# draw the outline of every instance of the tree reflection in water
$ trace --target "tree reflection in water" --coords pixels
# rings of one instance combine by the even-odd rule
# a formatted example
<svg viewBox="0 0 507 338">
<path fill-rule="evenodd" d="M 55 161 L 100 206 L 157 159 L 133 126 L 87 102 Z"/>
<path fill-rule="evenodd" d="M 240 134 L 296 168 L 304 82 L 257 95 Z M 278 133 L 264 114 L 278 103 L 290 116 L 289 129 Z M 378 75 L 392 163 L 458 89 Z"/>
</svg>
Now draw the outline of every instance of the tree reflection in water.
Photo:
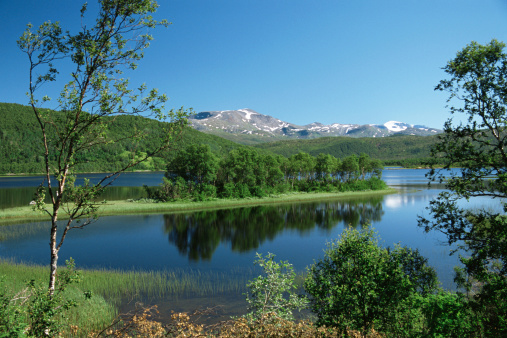
<svg viewBox="0 0 507 338">
<path fill-rule="evenodd" d="M 330 230 L 341 224 L 351 226 L 355 228 L 359 225 L 380 221 L 384 213 L 382 206 L 383 196 L 375 196 L 370 198 L 339 201 L 316 202 L 300 204 L 268 205 L 228 209 L 203 211 L 184 214 L 172 214 L 164 215 L 165 231 L 168 235 L 169 242 L 174 244 L 182 255 L 188 255 L 189 261 L 210 260 L 217 247 L 222 243 L 230 243 L 232 250 L 238 252 L 247 252 L 258 248 L 264 241 L 273 239 L 286 230 L 296 231 L 302 234 L 308 233 L 315 228 Z"/>
</svg>

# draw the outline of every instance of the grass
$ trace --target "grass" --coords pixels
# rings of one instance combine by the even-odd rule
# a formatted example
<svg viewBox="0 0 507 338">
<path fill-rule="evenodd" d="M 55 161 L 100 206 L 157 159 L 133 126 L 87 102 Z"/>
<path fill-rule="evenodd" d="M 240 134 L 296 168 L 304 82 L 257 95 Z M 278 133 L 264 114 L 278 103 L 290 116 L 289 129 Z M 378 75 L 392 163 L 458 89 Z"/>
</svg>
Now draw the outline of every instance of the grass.
<svg viewBox="0 0 507 338">
<path fill-rule="evenodd" d="M 62 330 L 69 334 L 79 328 L 80 333 L 86 334 L 86 333 L 99 330 L 109 324 L 117 317 L 118 313 L 117 307 L 113 304 L 106 301 L 104 297 L 98 294 L 93 294 L 90 299 L 86 299 L 82 290 L 86 290 L 78 283 L 78 287 L 74 286 L 70 286 L 64 291 L 65 299 L 75 301 L 78 306 L 65 309 L 58 319 L 63 325 Z M 23 292 L 27 287 L 26 285 L 28 281 L 34 280 L 35 284 L 45 288 L 49 277 L 49 268 L 41 266 L 31 266 L 11 263 L 6 261 L 0 260 L 0 276 L 3 282 L 0 289 L 7 289 L 6 294 L 16 298 L 27 294 Z M 22 319 L 24 323 L 28 323 L 28 316 L 24 309 L 28 304 L 18 305 L 22 315 Z M 0 290 L 0 294 L 5 291 Z"/>
<path fill-rule="evenodd" d="M 202 272 L 198 270 L 186 270 L 178 269 L 171 271 L 129 271 L 100 269 L 102 270 L 81 270 L 82 280 L 79 284 L 79 289 L 88 290 L 116 304 L 125 299 L 154 298 L 162 298 L 170 296 L 210 296 L 223 293 L 244 293 L 247 281 L 255 276 L 254 269 L 244 269 L 228 272 Z M 5 285 L 8 289 L 19 290 L 29 281 L 33 279 L 42 283 L 47 283 L 49 272 L 48 267 L 39 265 L 28 265 L 15 263 L 5 260 L 0 260 L 0 275 L 6 275 Z"/>
<path fill-rule="evenodd" d="M 118 315 L 119 308 L 129 302 L 136 301 L 154 300 L 158 302 L 169 298 L 173 299 L 193 297 L 211 297 L 222 294 L 241 294 L 245 292 L 248 280 L 252 279 L 258 271 L 252 268 L 240 269 L 229 272 L 202 272 L 198 270 L 150 271 L 92 270 L 81 270 L 81 283 L 71 285 L 66 291 L 66 298 L 76 300 L 79 305 L 68 310 L 65 314 L 67 324 L 64 328 L 65 333 L 72 331 L 72 327 L 79 327 L 81 336 L 83 332 L 95 331 L 105 327 Z M 11 261 L 0 259 L 0 277 L 3 276 L 3 286 L 12 295 L 16 294 L 25 288 L 28 281 L 35 280 L 37 285 L 46 286 L 48 281 L 49 271 L 48 266 L 18 264 Z M 90 300 L 84 300 L 83 290 L 91 291 L 93 295 Z"/>
<path fill-rule="evenodd" d="M 394 193 L 395 189 L 388 189 L 384 190 L 336 193 L 294 193 L 258 198 L 232 199 L 218 199 L 202 202 L 184 201 L 157 203 L 149 200 L 133 201 L 109 201 L 99 207 L 99 216 L 105 216 L 125 214 L 137 214 L 170 213 L 188 211 L 196 211 L 210 209 L 220 209 L 247 206 L 254 206 L 266 204 L 272 204 L 315 201 L 324 200 L 334 200 L 355 197 Z M 36 212 L 29 206 L 24 206 L 0 210 L 0 225 L 15 224 L 49 219 L 48 215 Z M 61 214 L 60 219 L 64 219 L 65 215 Z"/>
</svg>

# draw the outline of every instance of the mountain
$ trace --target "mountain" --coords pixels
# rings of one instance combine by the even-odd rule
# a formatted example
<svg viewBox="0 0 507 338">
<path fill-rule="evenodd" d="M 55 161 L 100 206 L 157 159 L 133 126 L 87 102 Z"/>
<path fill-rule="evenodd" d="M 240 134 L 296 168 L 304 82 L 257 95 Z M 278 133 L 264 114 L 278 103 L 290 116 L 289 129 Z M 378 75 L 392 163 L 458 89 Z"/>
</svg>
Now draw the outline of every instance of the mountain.
<svg viewBox="0 0 507 338">
<path fill-rule="evenodd" d="M 264 115 L 250 109 L 241 109 L 237 110 L 213 111 L 201 112 L 190 117 L 189 121 L 193 128 L 203 132 L 220 136 L 240 143 L 249 144 L 295 139 L 309 139 L 332 136 L 365 137 L 383 137 L 395 135 L 404 135 L 427 136 L 439 134 L 442 130 L 419 125 L 411 125 L 403 122 L 389 121 L 382 125 L 370 124 L 366 125 L 334 123 L 330 125 L 326 125 L 317 122 L 302 126 L 283 121 L 268 115 Z"/>
</svg>

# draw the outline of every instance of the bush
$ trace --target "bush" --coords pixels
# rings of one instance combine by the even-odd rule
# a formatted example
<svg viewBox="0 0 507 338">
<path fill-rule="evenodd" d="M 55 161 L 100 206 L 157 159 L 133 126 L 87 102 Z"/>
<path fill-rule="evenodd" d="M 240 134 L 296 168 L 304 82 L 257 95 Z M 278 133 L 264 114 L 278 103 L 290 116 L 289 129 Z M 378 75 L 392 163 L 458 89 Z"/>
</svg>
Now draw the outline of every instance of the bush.
<svg viewBox="0 0 507 338">
<path fill-rule="evenodd" d="M 251 189 L 251 193 L 253 196 L 261 198 L 266 196 L 266 193 L 263 187 L 259 186 L 255 186 Z"/>
<path fill-rule="evenodd" d="M 24 322 L 22 309 L 20 305 L 24 299 L 22 297 L 21 293 L 16 295 L 10 294 L 4 284 L 5 276 L 0 276 L 0 337 L 21 337 L 27 326 L 28 325 Z"/>
<path fill-rule="evenodd" d="M 64 331 L 69 332 L 77 327 L 76 323 L 78 316 L 75 310 L 81 302 L 92 298 L 91 293 L 69 288 L 69 285 L 80 281 L 80 273 L 76 270 L 73 259 L 66 261 L 67 267 L 60 269 L 54 294 L 50 294 L 47 288 L 34 280 L 27 283 L 26 287 L 15 293 L 4 286 L 4 277 L 0 275 L 0 337 L 56 337 L 65 336 Z M 86 310 L 96 312 L 99 308 L 91 306 Z M 103 302 L 99 307 L 103 308 L 108 305 Z M 95 322 L 88 326 L 95 324 L 104 324 Z M 11 284 L 11 290 L 16 289 Z"/>
<path fill-rule="evenodd" d="M 200 184 L 198 187 L 198 194 L 196 194 L 195 200 L 198 201 L 207 201 L 212 199 L 216 197 L 217 196 L 216 192 L 216 188 L 214 185 L 208 184 Z"/>
<path fill-rule="evenodd" d="M 468 308 L 467 300 L 463 297 L 455 293 L 440 291 L 439 293 L 415 297 L 413 306 L 420 309 L 425 319 L 422 330 L 423 336 L 442 337 L 449 337 L 453 336 L 460 337 L 475 336 L 473 333 L 473 323 L 471 314 Z"/>
<path fill-rule="evenodd" d="M 234 197 L 237 198 L 244 198 L 251 197 L 251 195 L 250 190 L 248 185 L 243 183 L 239 183 L 235 185 L 234 193 Z"/>
<path fill-rule="evenodd" d="M 304 284 L 306 290 L 310 296 L 312 310 L 317 316 L 317 325 L 335 326 L 343 330 L 350 328 L 356 330 L 367 331 L 373 328 L 388 333 L 395 333 L 399 328 L 396 323 L 398 317 L 413 318 L 410 314 L 406 314 L 408 300 L 417 294 L 426 294 L 436 288 L 437 280 L 435 271 L 426 265 L 426 260 L 415 251 L 397 246 L 392 250 L 381 248 L 376 237 L 371 229 L 356 230 L 346 229 L 339 240 L 328 245 L 324 258 L 314 263 L 310 268 Z M 405 332 L 409 323 L 403 323 Z"/>
<path fill-rule="evenodd" d="M 250 313 L 245 316 L 249 321 L 259 320 L 268 314 L 272 314 L 276 317 L 287 320 L 293 320 L 293 310 L 297 309 L 300 310 L 306 308 L 308 304 L 306 297 L 297 295 L 295 291 L 297 290 L 294 280 L 296 275 L 291 264 L 285 261 L 278 263 L 274 262 L 275 255 L 270 253 L 265 257 L 257 253 L 257 259 L 254 263 L 259 265 L 264 271 L 264 275 L 259 276 L 247 284 L 249 291 L 246 299 L 249 304 L 248 308 Z"/>
</svg>

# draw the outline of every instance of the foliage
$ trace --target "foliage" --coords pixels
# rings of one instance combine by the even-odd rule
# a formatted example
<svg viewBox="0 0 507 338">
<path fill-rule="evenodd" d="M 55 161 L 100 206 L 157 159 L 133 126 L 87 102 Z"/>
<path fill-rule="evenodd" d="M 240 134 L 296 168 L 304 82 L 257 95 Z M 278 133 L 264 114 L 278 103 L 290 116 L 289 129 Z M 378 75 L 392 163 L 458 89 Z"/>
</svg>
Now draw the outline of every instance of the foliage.
<svg viewBox="0 0 507 338">
<path fill-rule="evenodd" d="M 218 158 L 211 152 L 211 148 L 207 145 L 201 144 L 203 145 L 191 145 L 179 151 L 170 162 L 167 167 L 166 177 L 170 178 L 176 176 L 182 177 L 186 181 L 192 181 L 198 185 L 213 183 L 216 179 L 217 172 L 219 167 Z"/>
<path fill-rule="evenodd" d="M 58 283 L 54 293 L 52 295 L 47 288 L 40 285 L 33 280 L 27 283 L 27 287 L 13 295 L 9 293 L 4 286 L 0 291 L 0 300 L 2 307 L 0 310 L 0 337 L 20 337 L 24 336 L 33 337 L 48 337 L 59 336 L 63 328 L 68 326 L 67 317 L 70 314 L 69 309 L 78 305 L 78 303 L 75 299 L 68 297 L 66 291 L 69 285 L 80 282 L 80 273 L 76 271 L 74 262 L 72 258 L 66 262 L 66 269 L 61 269 L 59 274 Z M 85 291 L 84 295 L 86 299 L 91 298 L 91 294 Z"/>
<path fill-rule="evenodd" d="M 412 306 L 420 310 L 421 314 L 424 319 L 421 331 L 421 336 L 446 337 L 452 336 L 455 337 L 467 337 L 475 335 L 475 318 L 469 309 L 467 300 L 461 295 L 440 290 L 439 292 L 423 296 L 418 295 L 414 298 Z"/>
<path fill-rule="evenodd" d="M 191 145 L 178 151 L 168 165 L 163 183 L 157 188 L 145 187 L 149 198 L 165 201 L 171 201 L 190 198 L 199 201 L 217 198 L 240 198 L 259 197 L 291 191 L 302 191 L 306 192 L 317 191 L 357 191 L 386 189 L 386 185 L 381 179 L 383 164 L 363 153 L 359 158 L 354 155 L 340 160 L 328 155 L 320 155 L 316 158 L 306 153 L 299 153 L 287 159 L 281 156 L 275 156 L 257 151 L 252 148 L 241 147 L 230 151 L 221 157 L 215 156 L 207 145 Z"/>
<path fill-rule="evenodd" d="M 412 323 L 397 323 L 395 319 L 407 310 L 407 301 L 416 294 L 424 295 L 434 290 L 437 282 L 434 270 L 426 265 L 427 260 L 420 256 L 418 252 L 397 246 L 393 250 L 381 248 L 372 230 L 364 228 L 362 231 L 345 229 L 338 241 L 330 243 L 325 253 L 325 257 L 311 266 L 304 284 L 306 290 L 309 294 L 313 312 L 317 315 L 317 325 L 336 326 L 342 329 L 369 330 L 374 327 L 381 332 L 399 334 L 398 330 L 401 325 L 408 325 Z"/>
<path fill-rule="evenodd" d="M 245 317 L 250 321 L 261 320 L 268 314 L 272 313 L 275 317 L 287 320 L 294 320 L 293 313 L 295 309 L 300 310 L 306 308 L 308 304 L 306 297 L 296 294 L 297 287 L 294 280 L 296 275 L 291 264 L 285 261 L 277 263 L 274 260 L 275 255 L 270 253 L 265 257 L 258 253 L 256 253 L 257 259 L 254 263 L 259 265 L 263 270 L 264 274 L 250 281 L 247 285 L 249 289 L 246 299 L 249 304 L 248 309 L 250 312 Z"/>
<path fill-rule="evenodd" d="M 9 294 L 8 290 L 4 285 L 5 276 L 0 276 L 0 337 L 21 337 L 25 336 L 24 332 L 27 325 L 24 320 L 22 310 L 18 304 L 24 303 L 26 298 L 19 298 L 23 295 L 20 293 L 13 295 Z"/>
<path fill-rule="evenodd" d="M 488 210 L 472 210 L 462 206 L 461 201 L 480 196 L 495 198 L 507 198 L 507 141 L 506 137 L 507 79 L 507 54 L 504 50 L 505 44 L 493 39 L 489 44 L 483 45 L 473 42 L 458 52 L 455 58 L 447 63 L 444 69 L 450 78 L 439 82 L 436 90 L 449 92 L 450 110 L 452 114 L 464 114 L 467 122 L 454 125 L 451 117 L 445 124 L 444 133 L 432 150 L 432 154 L 445 164 L 444 170 L 457 166 L 461 168 L 458 173 L 451 173 L 445 180 L 448 191 L 442 193 L 430 203 L 429 209 L 432 219 L 420 217 L 419 224 L 427 231 L 438 231 L 446 234 L 449 244 L 455 243 L 466 253 L 466 257 L 461 257 L 466 277 L 460 277 L 461 285 L 470 290 L 473 282 L 478 286 L 471 305 L 483 322 L 485 335 L 499 336 L 507 334 L 507 308 L 504 301 L 498 301 L 507 294 L 507 219 L 505 215 L 507 207 L 504 203 L 503 212 Z M 443 181 L 445 172 L 432 171 L 429 179 Z"/>
<path fill-rule="evenodd" d="M 148 90 L 144 84 L 135 91 L 129 88 L 129 80 L 120 77 L 124 70 L 134 70 L 143 56 L 143 51 L 152 39 L 149 30 L 158 26 L 168 26 L 168 21 L 156 21 L 152 15 L 157 9 L 157 2 L 150 0 L 100 0 L 100 9 L 95 22 L 88 25 L 85 15 L 87 10 L 86 3 L 81 10 L 81 30 L 75 34 L 62 30 L 59 23 L 45 22 L 35 30 L 30 23 L 18 41 L 18 47 L 27 55 L 29 63 L 29 101 L 38 131 L 38 149 L 43 165 L 45 178 L 36 193 L 34 209 L 48 216 L 51 220 L 50 241 L 50 260 L 49 299 L 40 303 L 41 318 L 52 311 L 57 281 L 58 254 L 69 230 L 83 227 L 95 219 L 98 206 L 97 197 L 120 173 L 145 161 L 153 161 L 153 156 L 169 148 L 186 124 L 187 112 L 182 109 L 164 113 L 165 95 L 160 95 L 156 89 Z M 125 161 L 111 173 L 105 175 L 96 185 L 85 182 L 84 186 L 74 187 L 74 173 L 78 163 L 82 162 L 84 154 L 105 144 L 115 144 L 122 140 L 110 138 L 107 130 L 114 126 L 118 115 L 136 116 L 142 113 L 150 114 L 159 119 L 170 121 L 160 133 L 147 130 L 131 130 L 126 137 L 131 141 L 132 151 L 130 156 L 125 156 Z M 71 62 L 73 69 L 68 82 L 64 84 L 57 100 L 59 111 L 43 109 L 42 105 L 52 100 L 44 93 L 40 93 L 45 86 L 57 80 L 58 68 L 67 60 Z M 152 146 L 145 152 L 137 152 L 135 148 L 136 141 L 149 136 Z M 61 233 L 57 235 L 59 217 L 63 212 L 67 217 Z M 46 324 L 48 329 L 52 324 L 42 319 L 41 331 Z M 46 193 L 50 200 L 50 208 L 44 202 Z"/>
</svg>

